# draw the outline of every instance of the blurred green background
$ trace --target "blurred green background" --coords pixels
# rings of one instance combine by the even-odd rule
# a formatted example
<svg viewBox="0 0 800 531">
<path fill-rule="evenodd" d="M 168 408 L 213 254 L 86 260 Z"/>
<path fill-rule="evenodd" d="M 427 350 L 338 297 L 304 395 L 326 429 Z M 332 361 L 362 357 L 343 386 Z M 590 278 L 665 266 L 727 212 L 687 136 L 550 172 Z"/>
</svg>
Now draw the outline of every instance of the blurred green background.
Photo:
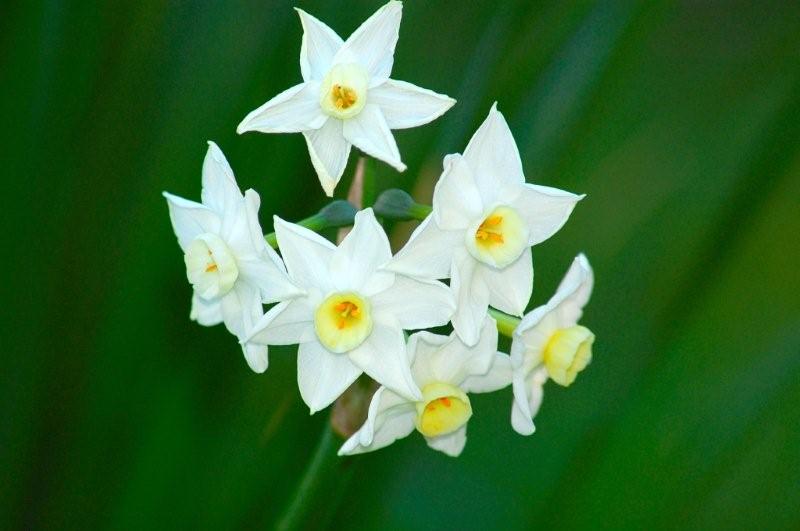
<svg viewBox="0 0 800 531">
<path fill-rule="evenodd" d="M 444 154 L 460 151 L 495 99 L 512 126 L 529 181 L 589 194 L 560 233 L 535 249 L 534 305 L 547 300 L 576 252 L 586 251 L 596 269 L 596 290 L 583 322 L 597 333 L 594 362 L 569 390 L 548 384 L 535 435 L 524 439 L 509 428 L 510 390 L 474 397 L 467 448 L 458 460 L 430 450 L 416 434 L 378 453 L 347 460 L 345 473 L 326 488 L 313 525 L 360 529 L 680 528 L 787 529 L 800 527 L 800 26 L 798 2 L 528 1 L 406 0 L 393 76 L 458 98 L 455 108 L 431 125 L 396 133 L 408 172 L 376 165 L 381 186 L 411 189 L 418 200 L 428 201 Z M 273 348 L 269 372 L 250 373 L 235 342 L 221 327 L 203 328 L 188 320 L 190 291 L 161 190 L 197 200 L 206 139 L 218 141 L 242 184 L 261 192 L 263 229 L 270 231 L 272 213 L 298 220 L 325 204 L 301 135 L 234 134 L 244 114 L 299 80 L 300 25 L 292 2 L 259 0 L 197 1 L 5 1 L 0 9 L 0 113 L 3 125 L 4 304 L 0 382 L 0 528 L 213 529 L 269 528 L 290 502 L 327 420 L 325 412 L 309 417 L 296 389 L 294 350 Z M 298 3 L 346 37 L 383 1 L 314 1 Z M 394 227 L 395 244 L 412 227 Z"/>
</svg>

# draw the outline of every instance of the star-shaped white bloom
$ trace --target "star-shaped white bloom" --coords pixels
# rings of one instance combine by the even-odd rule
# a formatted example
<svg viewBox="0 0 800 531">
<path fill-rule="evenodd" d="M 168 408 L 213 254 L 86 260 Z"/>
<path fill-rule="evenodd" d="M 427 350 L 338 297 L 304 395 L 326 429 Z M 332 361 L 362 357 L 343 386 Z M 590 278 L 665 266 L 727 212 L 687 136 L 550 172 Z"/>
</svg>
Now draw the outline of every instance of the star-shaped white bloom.
<svg viewBox="0 0 800 531">
<path fill-rule="evenodd" d="M 402 2 L 390 1 L 370 17 L 345 41 L 321 21 L 297 8 L 304 31 L 300 54 L 300 63 L 303 82 L 279 94 L 246 116 L 237 128 L 237 132 L 258 131 L 268 133 L 303 132 L 312 161 L 326 195 L 331 196 L 343 173 L 352 145 L 402 171 L 406 168 L 402 161 L 391 129 L 403 129 L 423 125 L 439 117 L 455 103 L 453 99 L 402 81 L 390 80 L 402 11 Z"/>
<path fill-rule="evenodd" d="M 194 289 L 190 318 L 207 327 L 224 322 L 227 329 L 241 340 L 247 332 L 263 314 L 262 302 L 275 302 L 300 293 L 287 277 L 281 258 L 265 243 L 258 219 L 260 199 L 255 191 L 247 190 L 243 197 L 226 158 L 216 144 L 211 141 L 202 168 L 202 203 L 197 203 L 163 192 L 168 204 L 171 222 L 181 248 L 184 252 L 188 279 Z M 249 345 L 243 349 L 247 361 L 252 370 L 259 373 L 264 372 L 268 366 L 267 348 L 259 345 Z"/>
<path fill-rule="evenodd" d="M 467 344 L 475 344 L 478 330 L 489 305 L 510 314 L 521 316 L 531 296 L 533 277 L 531 246 L 546 240 L 563 226 L 581 196 L 553 188 L 526 183 L 518 150 L 507 123 L 494 104 L 486 119 L 473 136 L 463 154 L 448 155 L 444 162 L 444 171 L 435 188 L 432 213 L 416 229 L 405 246 L 386 267 L 390 270 L 420 278 L 438 279 L 450 277 L 452 289 L 456 292 L 458 310 L 453 318 L 454 329 Z"/>
<path fill-rule="evenodd" d="M 448 337 L 425 332 L 414 333 L 409 339 L 407 350 L 414 380 L 422 391 L 421 400 L 410 401 L 385 387 L 380 387 L 372 398 L 365 424 L 345 442 L 338 455 L 357 454 L 376 450 L 387 446 L 396 440 L 407 436 L 416 428 L 425 438 L 430 447 L 452 456 L 459 456 L 465 444 L 467 423 L 473 412 L 467 393 L 491 392 L 508 386 L 511 381 L 511 364 L 508 356 L 497 351 L 498 334 L 495 321 L 487 316 L 483 324 L 478 343 L 472 347 L 466 346 L 454 332 Z"/>
<path fill-rule="evenodd" d="M 593 286 L 593 273 L 585 255 L 577 256 L 552 298 L 544 305 L 536 308 L 526 315 L 514 331 L 511 350 L 514 399 L 511 418 L 513 428 L 522 435 L 531 435 L 535 430 L 533 420 L 542 402 L 542 388 L 548 377 L 564 387 L 570 385 L 591 360 L 594 335 L 586 328 L 577 324 L 581 317 L 583 308 L 590 298 Z"/>
<path fill-rule="evenodd" d="M 363 372 L 382 384 L 409 398 L 419 398 L 420 392 L 412 378 L 405 352 L 404 329 L 421 329 L 446 324 L 454 310 L 453 293 L 441 282 L 416 280 L 378 269 L 392 257 L 388 239 L 370 208 L 356 214 L 353 228 L 338 247 L 311 231 L 275 217 L 275 231 L 289 275 L 296 285 L 305 290 L 305 295 L 276 305 L 259 321 L 250 333 L 249 342 L 266 345 L 298 344 L 298 383 L 302 397 L 313 413 L 328 406 Z"/>
</svg>

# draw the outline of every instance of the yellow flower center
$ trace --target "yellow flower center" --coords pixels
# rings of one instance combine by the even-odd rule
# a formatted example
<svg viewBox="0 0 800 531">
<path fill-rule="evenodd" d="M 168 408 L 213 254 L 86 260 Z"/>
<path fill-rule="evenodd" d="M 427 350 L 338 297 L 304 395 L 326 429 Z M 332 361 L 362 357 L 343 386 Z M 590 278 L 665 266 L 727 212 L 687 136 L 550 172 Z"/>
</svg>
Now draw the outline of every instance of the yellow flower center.
<svg viewBox="0 0 800 531">
<path fill-rule="evenodd" d="M 568 328 L 560 329 L 553 334 L 544 348 L 543 361 L 549 375 L 552 380 L 565 387 L 573 383 L 578 373 L 588 365 L 592 357 L 592 345 L 596 336 L 588 329 L 578 324 Z"/>
<path fill-rule="evenodd" d="M 527 247 L 529 231 L 524 221 L 513 208 L 501 205 L 494 208 L 475 225 L 473 229 L 467 232 L 466 240 L 467 248 L 475 258 L 494 267 L 503 268 L 515 261 Z"/>
<path fill-rule="evenodd" d="M 468 397 L 460 388 L 444 382 L 434 382 L 425 386 L 422 390 L 423 400 L 416 403 L 417 416 L 415 422 L 416 427 L 419 432 L 428 437 L 434 437 L 454 432 L 466 423 L 472 415 L 471 405 Z"/>
<path fill-rule="evenodd" d="M 331 91 L 331 99 L 337 109 L 348 109 L 354 104 L 355 104 L 358 98 L 356 92 L 351 88 L 342 86 L 338 84 L 334 84 Z"/>
<path fill-rule="evenodd" d="M 369 302 L 356 293 L 350 292 L 332 294 L 321 303 L 315 313 L 315 330 L 320 341 L 328 350 L 338 353 L 347 352 L 359 346 L 371 334 L 372 324 Z"/>
<path fill-rule="evenodd" d="M 322 111 L 332 117 L 344 120 L 356 116 L 363 108 L 367 101 L 368 75 L 365 69 L 359 65 L 354 63 L 338 64 L 332 67 L 325 77 L 321 85 L 320 104 Z"/>
<path fill-rule="evenodd" d="M 234 256 L 226 244 L 219 236 L 210 233 L 200 234 L 187 248 L 184 257 L 187 270 L 187 278 L 201 298 L 209 300 L 225 295 L 232 289 L 238 277 L 238 268 Z"/>
</svg>

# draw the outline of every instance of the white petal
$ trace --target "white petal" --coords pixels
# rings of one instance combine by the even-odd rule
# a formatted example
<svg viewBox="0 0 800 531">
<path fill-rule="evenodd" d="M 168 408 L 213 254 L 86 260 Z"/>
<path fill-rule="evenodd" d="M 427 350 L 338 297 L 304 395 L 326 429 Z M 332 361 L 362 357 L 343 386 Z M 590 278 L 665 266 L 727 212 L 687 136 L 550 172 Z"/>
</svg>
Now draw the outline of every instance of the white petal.
<svg viewBox="0 0 800 531">
<path fill-rule="evenodd" d="M 457 155 L 447 155 L 444 160 L 444 170 L 434 189 L 433 200 L 433 211 L 437 226 L 444 230 L 463 230 L 472 225 L 478 217 L 482 214 L 484 206 L 475 183 L 471 170 L 462 156 Z"/>
<path fill-rule="evenodd" d="M 339 450 L 338 455 L 351 455 L 374 451 L 387 446 L 399 439 L 408 436 L 415 428 L 414 422 L 416 414 L 415 405 L 382 385 L 373 396 L 369 408 L 367 418 L 363 426 L 346 441 Z"/>
<path fill-rule="evenodd" d="M 482 198 L 493 198 L 497 196 L 499 190 L 508 185 L 521 184 L 525 181 L 518 149 L 507 123 L 502 114 L 498 111 L 496 102 L 492 107 L 486 119 L 473 136 L 464 152 L 464 157 L 471 168 Z"/>
<path fill-rule="evenodd" d="M 442 115 L 455 104 L 456 100 L 445 95 L 439 94 L 404 81 L 389 79 L 384 83 L 369 90 L 369 101 L 379 106 L 390 129 L 402 129 L 420 126 L 429 123 Z"/>
<path fill-rule="evenodd" d="M 457 309 L 452 319 L 453 327 L 463 342 L 469 345 L 474 345 L 478 342 L 480 326 L 482 326 L 489 302 L 489 292 L 478 269 L 480 265 L 464 250 L 460 255 L 455 257 L 450 285 L 456 297 L 456 305 Z"/>
<path fill-rule="evenodd" d="M 330 264 L 336 250 L 333 244 L 316 233 L 299 225 L 287 222 L 276 216 L 274 216 L 274 227 L 281 252 L 289 274 L 297 286 L 303 289 L 315 287 L 326 293 L 332 290 L 333 285 L 331 281 L 329 270 Z"/>
<path fill-rule="evenodd" d="M 346 354 L 336 354 L 326 350 L 317 340 L 298 345 L 298 386 L 303 399 L 310 409 L 311 414 L 328 406 L 346 390 L 358 377 L 363 372 L 352 363 Z"/>
<path fill-rule="evenodd" d="M 220 301 L 216 300 L 212 301 L 208 301 L 193 292 L 191 310 L 190 315 L 190 319 L 195 321 L 204 326 L 215 326 L 223 321 Z"/>
<path fill-rule="evenodd" d="M 579 321 L 583 312 L 583 308 L 589 300 L 593 289 L 594 280 L 593 271 L 585 255 L 581 254 L 576 257 L 567 273 L 557 289 L 560 301 L 558 305 L 557 316 L 561 327 L 571 326 Z"/>
<path fill-rule="evenodd" d="M 244 355 L 250 369 L 259 374 L 265 372 L 268 367 L 268 348 L 266 345 L 246 344 L 242 346 Z"/>
<path fill-rule="evenodd" d="M 221 225 L 219 216 L 204 205 L 175 196 L 163 191 L 163 195 L 167 200 L 171 222 L 181 248 L 185 250 L 192 241 L 199 235 L 207 232 L 218 233 Z"/>
<path fill-rule="evenodd" d="M 522 316 L 531 297 L 534 275 L 532 261 L 532 253 L 531 249 L 526 249 L 515 262 L 502 269 L 490 267 L 480 267 L 480 273 L 489 291 L 489 301 L 490 305 L 508 314 Z"/>
<path fill-rule="evenodd" d="M 335 253 L 331 265 L 331 274 L 337 289 L 341 291 L 353 290 L 368 296 L 372 294 L 372 289 L 390 285 L 392 281 L 391 274 L 384 272 L 377 272 L 378 268 L 386 263 L 391 257 L 391 250 L 388 238 L 383 228 L 378 222 L 371 207 L 356 213 L 352 229 L 342 241 Z M 381 278 L 374 279 L 376 275 Z M 362 289 L 368 285 L 367 289 Z"/>
<path fill-rule="evenodd" d="M 492 360 L 492 364 L 486 373 L 482 375 L 468 377 L 460 386 L 465 392 L 472 393 L 480 393 L 493 392 L 509 386 L 512 382 L 512 368 L 509 356 L 501 352 L 495 352 Z"/>
<path fill-rule="evenodd" d="M 515 371 L 513 379 L 513 388 L 514 398 L 512 406 L 511 421 L 513 429 L 518 433 L 522 435 L 530 435 L 535 432 L 535 427 L 533 422 L 533 418 L 538 413 L 543 397 L 543 386 L 547 379 L 547 374 L 546 369 L 542 368 L 530 374 L 527 379 Z"/>
<path fill-rule="evenodd" d="M 570 268 L 555 293 L 546 304 L 536 308 L 524 316 L 514 333 L 515 337 L 519 337 L 525 342 L 526 346 L 531 347 L 547 335 L 551 328 L 564 328 L 576 324 L 582 315 L 582 309 L 589 300 L 593 287 L 593 272 L 585 256 L 581 254 L 574 259 Z M 538 332 L 536 338 L 527 337 Z M 543 326 L 547 325 L 545 330 L 537 330 Z"/>
<path fill-rule="evenodd" d="M 360 346 L 348 353 L 350 359 L 372 378 L 378 382 L 410 400 L 419 400 L 421 396 L 418 386 L 414 383 L 410 369 L 403 332 L 399 324 L 374 320 L 371 334 Z"/>
<path fill-rule="evenodd" d="M 273 307 L 261 318 L 252 327 L 245 338 L 246 341 L 264 345 L 286 345 L 299 344 L 315 340 L 316 336 L 314 326 L 314 307 L 309 304 L 308 298 L 302 297 L 293 300 L 280 303 Z"/>
<path fill-rule="evenodd" d="M 322 113 L 319 103 L 320 91 L 320 82 L 310 81 L 293 86 L 277 95 L 247 115 L 237 128 L 237 133 L 241 134 L 250 131 L 257 131 L 267 133 L 285 133 L 302 132 L 319 129 L 329 118 Z"/>
<path fill-rule="evenodd" d="M 289 279 L 282 261 L 272 249 L 266 245 L 258 219 L 259 197 L 257 193 L 252 190 L 248 190 L 245 195 L 244 207 L 246 220 L 238 237 L 237 247 L 237 264 L 241 280 L 256 286 L 261 290 L 262 302 L 277 302 L 303 293 Z"/>
<path fill-rule="evenodd" d="M 432 354 L 430 363 L 432 372 L 436 380 L 450 383 L 460 387 L 463 382 L 472 375 L 485 375 L 492 365 L 498 345 L 498 333 L 495 320 L 485 314 L 477 343 L 471 347 L 467 345 L 454 333 L 449 337 L 449 341 Z"/>
<path fill-rule="evenodd" d="M 467 426 L 466 424 L 457 430 L 449 434 L 436 437 L 426 437 L 426 441 L 429 447 L 440 451 L 452 457 L 456 457 L 460 455 L 466 443 L 466 430 Z"/>
<path fill-rule="evenodd" d="M 578 201 L 585 197 L 554 188 L 529 184 L 525 184 L 521 187 L 517 187 L 517 196 L 510 204 L 526 222 L 530 232 L 529 245 L 533 245 L 543 242 L 552 236 L 565 224 Z"/>
<path fill-rule="evenodd" d="M 316 130 L 303 132 L 308 147 L 312 162 L 321 184 L 327 196 L 331 197 L 335 188 L 339 181 L 346 166 L 351 149 L 351 144 L 344 138 L 342 128 L 342 121 L 330 118 L 322 127 Z"/>
<path fill-rule="evenodd" d="M 418 278 L 433 279 L 449 278 L 455 248 L 463 243 L 463 231 L 443 231 L 436 224 L 431 214 L 416 228 L 405 245 L 385 266 L 387 270 Z"/>
<path fill-rule="evenodd" d="M 346 41 L 334 59 L 334 63 L 346 63 L 354 60 L 366 68 L 372 79 L 376 82 L 382 82 L 390 76 L 392 67 L 394 50 L 398 39 L 399 29 L 402 13 L 402 2 L 392 0 L 382 7 L 363 23 Z"/>
<path fill-rule="evenodd" d="M 425 331 L 412 334 L 408 339 L 407 349 L 413 377 L 418 386 L 422 388 L 429 383 L 439 381 L 435 368 L 436 353 L 443 347 L 452 341 L 452 336 L 446 336 L 432 333 Z"/>
<path fill-rule="evenodd" d="M 406 167 L 401 161 L 399 151 L 394 138 L 379 107 L 368 103 L 358 115 L 343 122 L 343 134 L 348 141 L 369 155 L 385 162 L 399 171 L 405 171 Z"/>
<path fill-rule="evenodd" d="M 232 170 L 227 160 L 222 152 L 214 142 L 208 141 L 209 146 L 203 163 L 202 174 L 202 202 L 224 219 L 227 214 L 235 212 L 243 198 L 241 191 L 237 184 Z"/>
<path fill-rule="evenodd" d="M 258 289 L 242 282 L 237 282 L 233 290 L 222 298 L 222 314 L 226 328 L 241 341 L 245 339 L 247 334 L 260 319 L 263 315 L 263 309 Z M 261 373 L 267 369 L 267 348 L 263 345 L 241 345 L 249 366 L 254 372 Z"/>
<path fill-rule="evenodd" d="M 299 8 L 295 8 L 299 15 L 304 32 L 301 45 L 300 60 L 301 73 L 304 81 L 315 80 L 321 81 L 332 65 L 335 54 L 341 48 L 343 41 L 329 26 Z"/>
<path fill-rule="evenodd" d="M 391 287 L 375 295 L 371 299 L 373 310 L 380 313 L 386 312 L 396 317 L 402 329 L 411 330 L 429 328 L 446 324 L 455 311 L 455 300 L 452 292 L 446 285 L 436 281 L 417 280 L 401 275 L 395 275 L 395 280 Z"/>
</svg>

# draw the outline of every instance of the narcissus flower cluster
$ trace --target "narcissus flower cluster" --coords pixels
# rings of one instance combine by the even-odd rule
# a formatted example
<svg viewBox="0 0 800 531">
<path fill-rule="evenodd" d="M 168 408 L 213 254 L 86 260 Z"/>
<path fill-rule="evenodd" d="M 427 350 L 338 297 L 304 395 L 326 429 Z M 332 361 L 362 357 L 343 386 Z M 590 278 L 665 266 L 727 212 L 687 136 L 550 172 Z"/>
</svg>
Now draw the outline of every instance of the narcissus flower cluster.
<svg viewBox="0 0 800 531">
<path fill-rule="evenodd" d="M 267 369 L 269 345 L 297 345 L 297 379 L 300 395 L 313 414 L 331 405 L 360 378 L 376 382 L 361 428 L 348 433 L 339 454 L 346 455 L 378 450 L 417 431 L 430 447 L 456 457 L 465 447 L 468 421 L 474 415 L 470 395 L 512 388 L 511 425 L 519 434 L 532 435 L 546 380 L 568 387 L 591 360 L 594 334 L 579 322 L 593 287 L 593 272 L 585 255 L 577 256 L 551 300 L 526 314 L 533 288 L 532 247 L 548 239 L 565 224 L 582 195 L 526 182 L 520 155 L 508 124 L 495 104 L 462 153 L 446 155 L 430 208 L 403 209 L 388 200 L 355 207 L 339 200 L 308 220 L 293 223 L 274 216 L 274 235 L 265 236 L 258 219 L 259 197 L 254 190 L 241 191 L 221 150 L 211 141 L 203 166 L 200 204 L 164 192 L 192 290 L 190 318 L 207 327 L 222 323 L 238 340 L 250 369 L 260 374 Z M 344 41 L 324 23 L 298 8 L 303 31 L 300 53 L 301 83 L 282 92 L 246 116 L 236 131 L 302 132 L 325 195 L 331 196 L 345 169 L 352 146 L 400 171 L 406 170 L 391 130 L 419 126 L 440 117 L 456 102 L 451 98 L 391 77 L 402 11 L 402 2 L 389 1 Z M 404 246 L 393 255 L 383 222 L 411 217 L 422 221 Z M 327 228 L 353 225 L 337 244 L 322 236 Z M 499 332 L 511 337 L 510 355 L 498 350 Z"/>
</svg>

